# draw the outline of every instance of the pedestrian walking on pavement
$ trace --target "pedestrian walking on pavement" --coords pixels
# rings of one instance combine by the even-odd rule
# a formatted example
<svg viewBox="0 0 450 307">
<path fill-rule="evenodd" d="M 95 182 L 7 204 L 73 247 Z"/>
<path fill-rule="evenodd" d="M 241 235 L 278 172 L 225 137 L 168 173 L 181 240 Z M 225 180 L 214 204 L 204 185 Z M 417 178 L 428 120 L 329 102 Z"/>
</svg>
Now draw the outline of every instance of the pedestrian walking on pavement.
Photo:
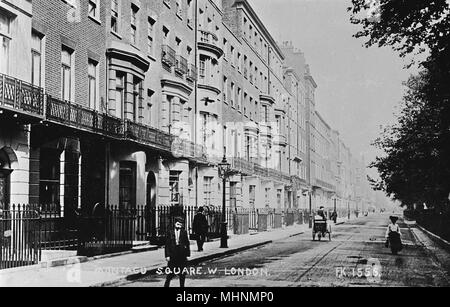
<svg viewBox="0 0 450 307">
<path fill-rule="evenodd" d="M 195 236 L 196 242 L 197 240 L 198 252 L 203 251 L 203 247 L 208 231 L 209 226 L 206 218 L 204 214 L 203 215 L 204 210 L 203 207 L 200 207 L 197 212 L 197 213 L 194 218 L 193 225 L 193 233 Z"/>
<path fill-rule="evenodd" d="M 168 233 L 166 239 L 165 252 L 165 256 L 168 263 L 168 267 L 170 271 L 166 278 L 164 287 L 169 287 L 171 280 L 176 276 L 174 275 L 179 275 L 180 283 L 180 287 L 184 287 L 185 283 L 185 279 L 186 275 L 184 271 L 185 271 L 187 265 L 188 257 L 190 257 L 190 244 L 187 231 L 183 227 L 184 220 L 180 217 L 176 217 L 175 222 L 174 229 L 171 229 Z"/>
<path fill-rule="evenodd" d="M 395 222 L 397 222 L 398 218 L 397 216 L 390 216 L 391 223 L 388 225 L 385 236 L 386 240 L 386 247 L 390 246 L 392 254 L 396 255 L 403 248 L 401 240 L 401 231 L 399 225 Z"/>
</svg>

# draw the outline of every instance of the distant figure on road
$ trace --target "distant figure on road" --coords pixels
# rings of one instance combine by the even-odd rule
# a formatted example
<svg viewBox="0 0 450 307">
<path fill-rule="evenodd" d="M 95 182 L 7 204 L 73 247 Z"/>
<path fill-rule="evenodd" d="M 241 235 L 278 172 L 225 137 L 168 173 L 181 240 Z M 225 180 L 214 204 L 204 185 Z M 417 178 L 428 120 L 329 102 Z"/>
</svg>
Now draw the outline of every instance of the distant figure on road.
<svg viewBox="0 0 450 307">
<path fill-rule="evenodd" d="M 204 214 L 203 215 L 204 210 L 203 207 L 200 207 L 197 213 L 194 218 L 193 225 L 193 232 L 197 241 L 198 251 L 203 251 L 203 246 L 206 239 L 206 234 L 207 236 L 209 226 L 206 218 Z"/>
<path fill-rule="evenodd" d="M 164 287 L 169 287 L 171 281 L 175 275 L 179 275 L 180 281 L 180 287 L 184 287 L 185 281 L 185 273 L 182 271 L 186 268 L 187 264 L 188 257 L 190 257 L 190 244 L 187 231 L 182 227 L 184 222 L 182 218 L 178 217 L 175 220 L 175 228 L 169 231 L 166 238 L 165 253 L 166 260 L 168 261 L 168 268 L 170 269 L 170 273 L 167 276 Z"/>
<path fill-rule="evenodd" d="M 390 216 L 391 223 L 388 225 L 385 236 L 386 240 L 386 247 L 390 246 L 392 254 L 396 255 L 398 252 L 402 250 L 401 233 L 401 232 L 400 228 L 397 223 L 398 217 L 394 216 Z"/>
<path fill-rule="evenodd" d="M 317 216 L 321 216 L 324 220 L 328 220 L 327 219 L 325 215 L 324 208 L 323 206 L 320 206 L 319 210 L 317 212 Z"/>
<path fill-rule="evenodd" d="M 333 211 L 332 215 L 331 213 L 331 218 L 334 222 L 335 224 L 337 221 L 337 212 L 335 211 Z"/>
</svg>

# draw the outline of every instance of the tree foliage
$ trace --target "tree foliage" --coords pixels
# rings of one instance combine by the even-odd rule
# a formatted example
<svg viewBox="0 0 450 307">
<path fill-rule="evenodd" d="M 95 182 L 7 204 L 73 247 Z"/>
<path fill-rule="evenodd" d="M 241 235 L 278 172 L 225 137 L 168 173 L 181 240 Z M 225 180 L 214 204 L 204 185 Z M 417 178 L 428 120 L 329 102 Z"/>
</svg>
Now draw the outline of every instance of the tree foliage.
<svg viewBox="0 0 450 307">
<path fill-rule="evenodd" d="M 406 90 L 397 124 L 386 128 L 373 144 L 382 151 L 386 154 L 377 157 L 371 166 L 378 169 L 380 180 L 372 180 L 372 184 L 375 189 L 384 191 L 388 195 L 408 206 L 425 203 L 429 206 L 439 207 L 446 202 L 450 189 L 450 27 L 450 12 L 448 0 L 382 0 L 378 1 L 360 0 L 352 0 L 351 15 L 351 22 L 363 26 L 354 36 L 358 38 L 364 37 L 368 39 L 364 46 L 390 46 L 403 57 L 409 54 L 415 54 L 427 51 L 429 56 L 420 63 L 421 70 L 419 74 L 411 77 L 405 82 Z"/>
<path fill-rule="evenodd" d="M 450 30 L 450 13 L 449 0 L 352 0 L 352 6 L 347 9 L 351 12 L 351 22 L 363 27 L 354 36 L 358 38 L 364 37 L 368 38 L 365 44 L 366 48 L 375 45 L 379 47 L 390 46 L 400 53 L 400 57 L 415 52 L 422 52 L 428 49 L 434 51 L 441 51 L 448 46 L 448 42 Z"/>
</svg>

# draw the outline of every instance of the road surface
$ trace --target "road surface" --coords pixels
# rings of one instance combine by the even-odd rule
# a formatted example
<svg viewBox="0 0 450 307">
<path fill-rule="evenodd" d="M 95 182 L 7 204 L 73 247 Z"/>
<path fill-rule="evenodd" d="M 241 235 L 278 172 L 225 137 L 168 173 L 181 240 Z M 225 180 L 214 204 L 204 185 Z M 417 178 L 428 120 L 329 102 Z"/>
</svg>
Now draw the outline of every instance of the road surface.
<svg viewBox="0 0 450 307">
<path fill-rule="evenodd" d="M 310 231 L 303 234 L 223 258 L 214 260 L 197 265 L 186 278 L 186 287 L 221 287 L 272 286 L 276 287 L 297 286 L 450 286 L 450 258 L 447 252 L 436 245 L 422 231 L 400 219 L 399 224 L 402 230 L 404 249 L 396 256 L 392 255 L 389 249 L 384 246 L 384 237 L 389 215 L 376 214 L 339 225 L 332 226 L 332 240 L 313 241 Z M 123 285 L 125 287 L 160 287 L 164 285 L 165 275 L 156 273 L 133 282 Z M 178 278 L 172 280 L 172 286 L 179 286 Z"/>
</svg>

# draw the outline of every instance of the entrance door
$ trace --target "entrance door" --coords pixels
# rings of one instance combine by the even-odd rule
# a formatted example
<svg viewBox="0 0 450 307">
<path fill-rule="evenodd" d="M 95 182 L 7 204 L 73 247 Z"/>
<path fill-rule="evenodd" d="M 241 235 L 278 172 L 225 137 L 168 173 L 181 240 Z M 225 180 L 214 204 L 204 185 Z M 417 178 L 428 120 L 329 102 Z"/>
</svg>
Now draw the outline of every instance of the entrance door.
<svg viewBox="0 0 450 307">
<path fill-rule="evenodd" d="M 0 209 L 5 210 L 9 209 L 8 208 L 9 202 L 9 176 L 10 172 L 9 171 L 1 170 L 0 168 Z"/>
<path fill-rule="evenodd" d="M 121 209 L 126 209 L 128 210 L 136 208 L 136 162 L 130 162 L 126 161 L 124 162 L 120 162 L 119 185 L 119 205 Z"/>
<path fill-rule="evenodd" d="M 237 199 L 236 201 L 237 195 L 237 183 L 235 182 L 230 182 L 230 208 L 234 210 L 236 207 Z"/>
<path fill-rule="evenodd" d="M 145 223 L 143 234 L 145 234 L 145 238 L 142 238 L 142 240 L 149 240 L 156 237 L 157 232 L 156 231 L 156 178 L 154 172 L 149 172 L 147 179 L 147 190 L 146 201 L 145 214 L 144 225 Z"/>
<path fill-rule="evenodd" d="M 11 168 L 10 161 L 6 153 L 2 150 L 0 150 L 0 209 L 7 210 L 8 210 L 9 203 L 10 199 L 10 178 Z"/>
</svg>

